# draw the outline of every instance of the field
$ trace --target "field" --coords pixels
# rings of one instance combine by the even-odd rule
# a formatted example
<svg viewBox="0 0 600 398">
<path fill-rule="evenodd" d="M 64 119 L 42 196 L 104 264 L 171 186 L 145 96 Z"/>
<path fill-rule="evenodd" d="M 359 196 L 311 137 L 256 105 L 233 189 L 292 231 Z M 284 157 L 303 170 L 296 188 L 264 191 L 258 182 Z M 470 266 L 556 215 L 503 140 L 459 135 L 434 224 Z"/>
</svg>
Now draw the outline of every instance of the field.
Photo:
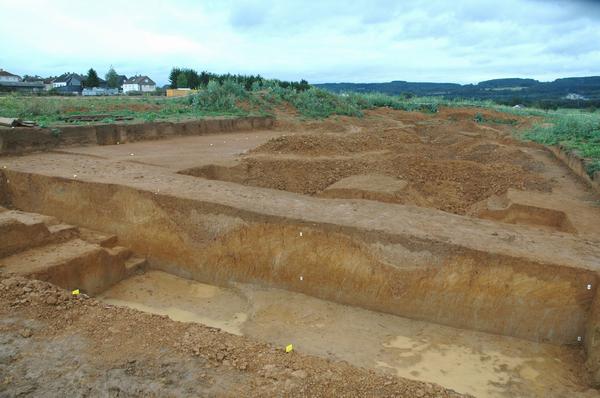
<svg viewBox="0 0 600 398">
<path fill-rule="evenodd" d="M 130 97 L 106 98 L 0 97 L 0 115 L 35 120 L 49 129 L 0 129 L 0 234 L 0 381 L 0 394 L 68 394 L 168 396 L 333 396 L 504 397 L 509 396 L 598 397 L 600 364 L 598 277 L 600 266 L 600 194 L 589 183 L 600 163 L 599 114 L 580 111 L 520 109 L 479 102 L 364 94 L 335 95 L 315 88 L 298 91 L 267 82 L 250 90 L 228 81 L 186 98 Z M 582 173 L 556 157 L 545 145 L 559 145 L 585 159 Z M 65 123 L 66 116 L 93 114 L 110 115 L 98 123 Z M 114 122 L 118 116 L 131 116 L 130 121 Z"/>
</svg>

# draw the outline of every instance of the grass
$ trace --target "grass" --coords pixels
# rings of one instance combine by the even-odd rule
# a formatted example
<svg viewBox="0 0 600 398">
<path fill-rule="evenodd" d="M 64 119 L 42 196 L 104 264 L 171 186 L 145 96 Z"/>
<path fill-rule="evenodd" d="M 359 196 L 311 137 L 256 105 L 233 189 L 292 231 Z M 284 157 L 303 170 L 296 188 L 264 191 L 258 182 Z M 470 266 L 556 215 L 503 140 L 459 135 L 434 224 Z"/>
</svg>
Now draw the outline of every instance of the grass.
<svg viewBox="0 0 600 398">
<path fill-rule="evenodd" d="M 167 120 L 177 120 L 199 118 L 210 116 L 232 116 L 248 114 L 249 113 L 236 109 L 231 110 L 192 106 L 183 98 L 149 97 L 130 97 L 126 96 L 112 97 L 36 97 L 15 95 L 0 96 L 0 116 L 18 118 L 35 121 L 42 127 L 50 127 L 64 124 L 63 117 L 82 115 L 108 115 L 102 122 L 111 123 L 116 117 L 123 116 L 134 118 L 131 122 Z M 69 124 L 87 124 L 90 122 L 73 122 Z"/>
<path fill-rule="evenodd" d="M 570 150 L 575 152 L 586 160 L 588 174 L 591 176 L 596 172 L 600 172 L 600 113 L 596 112 L 592 113 L 588 113 L 579 111 L 559 111 L 551 113 L 547 117 L 545 123 L 537 124 L 523 134 L 522 138 L 547 145 L 561 145 Z"/>
</svg>

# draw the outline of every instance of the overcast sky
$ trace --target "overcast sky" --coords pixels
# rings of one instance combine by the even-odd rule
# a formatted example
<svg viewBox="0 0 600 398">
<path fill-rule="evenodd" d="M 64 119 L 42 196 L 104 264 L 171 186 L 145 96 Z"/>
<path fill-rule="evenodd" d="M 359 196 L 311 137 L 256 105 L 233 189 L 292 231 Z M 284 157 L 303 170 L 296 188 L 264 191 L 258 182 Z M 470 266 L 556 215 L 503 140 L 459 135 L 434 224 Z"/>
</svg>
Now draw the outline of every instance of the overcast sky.
<svg viewBox="0 0 600 398">
<path fill-rule="evenodd" d="M 161 85 L 167 83 L 168 73 L 172 66 L 189 67 L 202 71 L 261 74 L 266 77 L 295 80 L 304 78 L 313 83 L 328 82 L 379 82 L 396 80 L 472 83 L 488 79 L 506 77 L 528 77 L 544 80 L 570 76 L 600 75 L 600 1 L 482 0 L 446 0 L 284 1 L 210 1 L 192 0 L 66 1 L 0 0 L 0 68 L 19 74 L 57 75 L 67 71 L 84 72 L 93 66 L 102 77 L 111 64 L 121 74 L 147 74 Z"/>
</svg>

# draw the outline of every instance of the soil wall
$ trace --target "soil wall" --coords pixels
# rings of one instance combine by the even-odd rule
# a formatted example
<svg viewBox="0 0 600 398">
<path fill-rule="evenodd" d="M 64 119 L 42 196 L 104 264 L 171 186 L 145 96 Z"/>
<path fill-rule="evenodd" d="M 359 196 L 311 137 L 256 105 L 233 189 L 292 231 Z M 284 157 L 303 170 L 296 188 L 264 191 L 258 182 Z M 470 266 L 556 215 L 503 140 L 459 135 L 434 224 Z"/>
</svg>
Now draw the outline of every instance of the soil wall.
<svg viewBox="0 0 600 398">
<path fill-rule="evenodd" d="M 341 303 L 452 326 L 559 344 L 577 344 L 583 340 L 597 283 L 597 274 L 592 271 L 559 264 L 549 264 L 464 248 L 442 241 L 427 241 L 413 237 L 328 223 L 319 223 L 264 214 L 218 204 L 136 189 L 120 185 L 73 180 L 6 170 L 10 183 L 6 187 L 11 202 L 16 208 L 55 216 L 66 222 L 118 235 L 121 242 L 148 259 L 152 267 L 203 282 L 225 285 L 230 281 L 251 282 L 290 290 Z"/>
<path fill-rule="evenodd" d="M 29 128 L 0 128 L 0 155 L 13 154 L 19 154 L 68 146 L 99 145 L 110 145 L 129 142 L 158 139 L 181 135 L 201 135 L 231 131 L 255 129 L 267 129 L 273 127 L 273 119 L 269 117 L 242 117 L 238 118 L 211 118 L 182 122 L 160 122 L 129 124 L 115 124 L 66 126 L 55 129 Z"/>
<path fill-rule="evenodd" d="M 598 193 L 600 193 L 600 172 L 596 172 L 592 177 L 587 173 L 585 161 L 575 153 L 562 147 L 563 146 L 547 146 L 553 154 L 573 171 L 576 175 L 590 186 Z"/>
</svg>

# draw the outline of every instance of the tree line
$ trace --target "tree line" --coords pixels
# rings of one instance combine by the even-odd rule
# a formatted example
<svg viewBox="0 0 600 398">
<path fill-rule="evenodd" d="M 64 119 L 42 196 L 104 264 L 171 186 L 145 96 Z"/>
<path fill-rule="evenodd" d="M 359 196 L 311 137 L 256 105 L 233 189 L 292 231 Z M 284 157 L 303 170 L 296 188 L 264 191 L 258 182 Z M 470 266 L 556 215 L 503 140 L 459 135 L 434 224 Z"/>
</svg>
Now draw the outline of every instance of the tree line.
<svg viewBox="0 0 600 398">
<path fill-rule="evenodd" d="M 196 89 L 206 87 L 210 81 L 216 81 L 221 84 L 225 81 L 233 81 L 244 86 L 245 90 L 251 90 L 255 83 L 262 83 L 266 81 L 261 75 L 244 75 L 238 74 L 234 75 L 229 73 L 225 74 L 219 74 L 203 71 L 199 73 L 193 69 L 189 68 L 185 68 L 173 67 L 169 75 L 170 88 L 185 88 Z M 275 82 L 280 86 L 284 88 L 290 87 L 299 91 L 307 90 L 310 86 L 306 80 L 303 79 L 298 82 L 290 81 L 284 81 L 276 80 Z"/>
</svg>

